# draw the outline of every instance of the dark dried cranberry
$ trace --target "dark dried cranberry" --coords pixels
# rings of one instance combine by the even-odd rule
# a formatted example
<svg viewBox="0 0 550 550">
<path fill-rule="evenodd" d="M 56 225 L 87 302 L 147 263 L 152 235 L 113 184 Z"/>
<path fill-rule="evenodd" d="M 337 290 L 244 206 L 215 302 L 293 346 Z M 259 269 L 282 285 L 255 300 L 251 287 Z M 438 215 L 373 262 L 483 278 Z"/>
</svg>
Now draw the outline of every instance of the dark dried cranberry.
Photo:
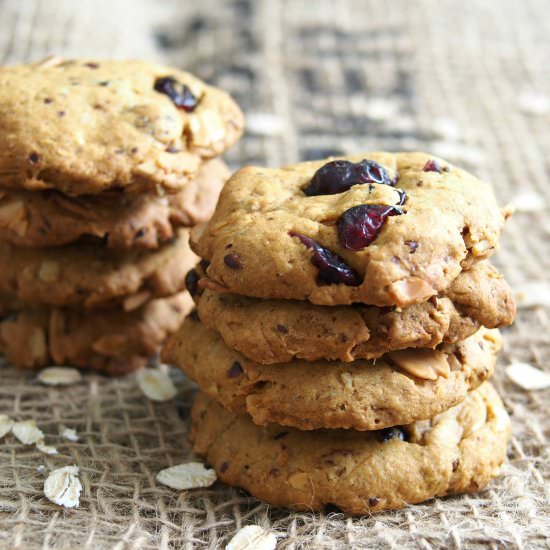
<svg viewBox="0 0 550 550">
<path fill-rule="evenodd" d="M 338 220 L 338 233 L 341 244 L 346 248 L 352 250 L 360 250 L 371 244 L 385 223 L 388 216 L 400 215 L 404 212 L 399 208 L 395 206 L 362 204 L 351 208 L 345 211 Z"/>
<path fill-rule="evenodd" d="M 190 294 L 191 296 L 195 296 L 198 291 L 198 282 L 200 278 L 196 270 L 192 268 L 186 275 L 184 280 L 186 289 Z"/>
<path fill-rule="evenodd" d="M 199 265 L 204 272 L 207 270 L 210 264 L 210 262 L 204 259 L 201 259 L 199 263 Z"/>
<path fill-rule="evenodd" d="M 378 505 L 380 501 L 380 499 L 376 497 L 370 497 L 368 501 L 369 506 L 374 507 Z"/>
<path fill-rule="evenodd" d="M 174 77 L 169 76 L 158 78 L 154 84 L 154 89 L 158 92 L 167 95 L 177 107 L 187 112 L 192 112 L 198 104 L 198 100 L 196 97 L 186 85 L 179 83 Z"/>
<path fill-rule="evenodd" d="M 277 324 L 276 327 L 276 329 L 279 333 L 286 334 L 289 332 L 287 327 L 281 324 Z"/>
<path fill-rule="evenodd" d="M 449 169 L 441 166 L 438 161 L 434 160 L 435 159 L 431 159 L 426 162 L 426 163 L 423 168 L 424 173 L 425 172 L 434 172 L 441 173 L 442 171 L 446 171 Z"/>
<path fill-rule="evenodd" d="M 397 439 L 402 441 L 406 441 L 406 436 L 404 431 L 399 427 L 392 427 L 390 428 L 384 429 L 379 432 L 380 440 L 384 442 L 389 441 L 393 439 Z"/>
<path fill-rule="evenodd" d="M 84 64 L 87 67 L 93 69 L 97 69 L 100 67 L 99 63 L 95 62 L 88 62 Z"/>
<path fill-rule="evenodd" d="M 365 159 L 357 163 L 341 160 L 332 161 L 326 164 L 317 170 L 308 186 L 304 189 L 304 193 L 309 196 L 323 195 L 340 193 L 346 191 L 354 185 L 360 184 L 373 183 L 392 185 L 395 184 L 384 167 L 373 161 Z"/>
<path fill-rule="evenodd" d="M 330 284 L 345 284 L 349 286 L 357 286 L 361 284 L 361 279 L 358 273 L 343 261 L 344 260 L 331 251 L 323 247 L 313 239 L 298 233 L 292 231 L 288 233 L 292 237 L 297 237 L 305 246 L 313 251 L 313 255 L 311 259 L 312 264 L 317 267 L 319 271 L 317 279 L 319 283 Z"/>
<path fill-rule="evenodd" d="M 222 473 L 226 472 L 229 466 L 230 465 L 226 462 L 223 462 L 220 466 L 220 472 Z"/>
<path fill-rule="evenodd" d="M 411 240 L 407 240 L 409 241 L 405 241 L 405 246 L 406 244 L 409 248 L 410 253 L 413 254 L 415 253 L 419 246 L 419 244 L 417 241 Z"/>
<path fill-rule="evenodd" d="M 242 264 L 241 258 L 239 254 L 234 252 L 234 253 L 227 254 L 224 258 L 224 263 L 229 267 L 232 269 L 242 269 L 243 265 Z"/>
<path fill-rule="evenodd" d="M 231 378 L 235 378 L 239 376 L 243 373 L 243 370 L 241 364 L 237 361 L 235 361 L 232 365 L 227 372 L 228 377 Z"/>
</svg>

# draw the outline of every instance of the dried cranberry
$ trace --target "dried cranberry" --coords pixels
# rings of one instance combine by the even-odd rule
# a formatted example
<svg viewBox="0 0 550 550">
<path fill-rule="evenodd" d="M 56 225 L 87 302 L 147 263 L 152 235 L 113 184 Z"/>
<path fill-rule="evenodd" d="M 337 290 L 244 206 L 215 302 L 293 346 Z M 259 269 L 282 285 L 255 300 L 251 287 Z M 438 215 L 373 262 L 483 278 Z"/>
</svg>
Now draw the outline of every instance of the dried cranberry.
<svg viewBox="0 0 550 550">
<path fill-rule="evenodd" d="M 373 183 L 394 185 L 395 181 L 391 179 L 386 169 L 382 166 L 374 161 L 365 159 L 357 163 L 353 163 L 345 160 L 338 160 L 329 162 L 317 170 L 308 186 L 304 189 L 304 193 L 309 196 L 323 195 L 340 193 L 346 191 L 354 185 L 360 184 Z"/>
<path fill-rule="evenodd" d="M 242 269 L 243 265 L 242 264 L 241 258 L 239 254 L 234 252 L 235 253 L 231 253 L 224 256 L 224 263 L 229 267 L 232 269 Z"/>
<path fill-rule="evenodd" d="M 162 93 L 168 96 L 176 106 L 177 108 L 182 109 L 187 112 L 192 112 L 198 104 L 198 100 L 196 97 L 186 85 L 180 83 L 173 77 L 168 76 L 157 78 L 154 84 L 154 88 L 157 92 Z"/>
<path fill-rule="evenodd" d="M 223 462 L 220 466 L 220 472 L 222 473 L 226 472 L 229 466 L 230 465 L 226 462 Z"/>
<path fill-rule="evenodd" d="M 391 440 L 396 439 L 403 441 L 406 441 L 406 435 L 404 431 L 399 427 L 392 427 L 390 428 L 384 429 L 379 432 L 380 437 L 381 441 L 386 442 Z"/>
<path fill-rule="evenodd" d="M 345 284 L 349 286 L 357 286 L 361 284 L 361 279 L 358 273 L 348 265 L 336 254 L 322 246 L 314 240 L 301 234 L 292 231 L 288 233 L 292 237 L 297 237 L 305 246 L 313 251 L 311 262 L 319 271 L 317 279 L 319 283 L 330 284 Z"/>
<path fill-rule="evenodd" d="M 406 192 L 402 189 L 396 189 L 397 194 L 398 192 L 399 198 L 399 199 L 397 203 L 396 204 L 400 206 L 404 205 L 408 199 L 408 196 Z"/>
<path fill-rule="evenodd" d="M 423 168 L 424 173 L 425 172 L 434 172 L 441 173 L 442 171 L 446 171 L 449 169 L 441 166 L 438 161 L 437 161 L 433 159 L 429 159 L 425 164 Z"/>
<path fill-rule="evenodd" d="M 235 378 L 239 376 L 243 373 L 243 370 L 241 364 L 237 361 L 235 361 L 229 369 L 227 373 L 228 377 L 231 378 Z"/>
<path fill-rule="evenodd" d="M 31 152 L 28 158 L 28 159 L 31 164 L 38 164 L 40 161 L 40 156 L 35 152 Z"/>
<path fill-rule="evenodd" d="M 338 233 L 341 244 L 346 248 L 352 250 L 360 250 L 371 244 L 385 223 L 388 216 L 400 215 L 404 212 L 399 208 L 395 206 L 362 204 L 351 208 L 345 211 L 338 220 Z"/>
<path fill-rule="evenodd" d="M 416 241 L 412 240 L 408 240 L 404 242 L 409 248 L 410 253 L 413 254 L 415 253 L 419 246 L 419 243 Z"/>
<path fill-rule="evenodd" d="M 380 502 L 380 499 L 376 497 L 370 497 L 368 501 L 369 506 L 373 507 L 377 506 Z"/>
</svg>

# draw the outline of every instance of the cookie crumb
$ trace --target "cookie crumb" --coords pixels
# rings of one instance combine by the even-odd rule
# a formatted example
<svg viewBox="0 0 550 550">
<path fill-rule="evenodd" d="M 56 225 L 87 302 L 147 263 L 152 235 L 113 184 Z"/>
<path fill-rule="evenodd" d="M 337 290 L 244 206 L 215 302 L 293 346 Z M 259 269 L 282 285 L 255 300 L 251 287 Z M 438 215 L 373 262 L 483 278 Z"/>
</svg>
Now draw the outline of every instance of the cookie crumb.
<svg viewBox="0 0 550 550">
<path fill-rule="evenodd" d="M 1 415 L 0 416 L 0 439 L 2 438 L 6 435 L 11 431 L 14 424 L 13 420 L 8 417 L 7 415 L 3 414 Z"/>
<path fill-rule="evenodd" d="M 37 426 L 35 420 L 28 420 L 24 421 L 15 422 L 12 427 L 12 432 L 18 440 L 22 443 L 26 445 L 34 444 L 44 439 L 44 434 Z"/>
<path fill-rule="evenodd" d="M 60 436 L 67 440 L 74 442 L 76 442 L 80 439 L 77 433 L 74 429 L 61 425 L 59 429 Z"/>
</svg>

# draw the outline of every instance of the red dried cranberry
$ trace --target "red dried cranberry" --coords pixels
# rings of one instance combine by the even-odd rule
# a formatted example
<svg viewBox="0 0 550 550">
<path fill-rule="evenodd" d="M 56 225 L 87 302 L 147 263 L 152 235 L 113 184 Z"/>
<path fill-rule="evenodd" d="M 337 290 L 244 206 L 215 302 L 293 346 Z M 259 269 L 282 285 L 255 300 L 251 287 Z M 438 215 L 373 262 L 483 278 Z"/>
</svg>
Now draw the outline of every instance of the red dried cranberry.
<svg viewBox="0 0 550 550">
<path fill-rule="evenodd" d="M 433 172 L 442 173 L 440 172 L 445 171 L 448 169 L 441 167 L 441 166 L 438 161 L 437 161 L 433 159 L 429 159 L 425 164 L 423 168 L 424 173 L 425 172 Z"/>
<path fill-rule="evenodd" d="M 404 212 L 399 208 L 395 206 L 362 204 L 351 208 L 345 211 L 339 219 L 337 223 L 339 239 L 342 245 L 346 248 L 352 250 L 360 250 L 371 244 L 385 223 L 388 216 L 400 215 Z"/>
<path fill-rule="evenodd" d="M 361 279 L 358 273 L 348 265 L 336 254 L 322 246 L 314 240 L 301 234 L 292 231 L 288 233 L 292 237 L 297 237 L 305 246 L 313 251 L 311 262 L 319 271 L 317 279 L 318 283 L 323 284 L 345 284 L 349 286 L 357 286 L 361 284 Z"/>
<path fill-rule="evenodd" d="M 391 440 L 396 439 L 403 441 L 406 441 L 406 435 L 402 428 L 398 427 L 393 427 L 384 429 L 379 431 L 380 439 L 381 441 L 386 442 Z"/>
<path fill-rule="evenodd" d="M 154 84 L 154 88 L 157 92 L 162 93 L 168 96 L 176 106 L 177 108 L 182 109 L 187 112 L 192 112 L 198 104 L 198 100 L 196 97 L 186 85 L 180 83 L 172 76 L 163 77 L 157 78 Z"/>
<path fill-rule="evenodd" d="M 391 185 L 395 185 L 396 182 L 390 178 L 389 174 L 385 168 L 374 161 L 365 159 L 357 163 L 353 163 L 345 160 L 338 160 L 329 162 L 317 170 L 308 186 L 304 189 L 304 193 L 309 196 L 323 195 L 340 193 L 346 191 L 353 186 L 359 184 L 374 183 Z"/>
<path fill-rule="evenodd" d="M 228 377 L 231 378 L 235 378 L 239 376 L 243 373 L 243 370 L 241 364 L 237 361 L 235 361 L 229 369 L 227 373 Z"/>
<path fill-rule="evenodd" d="M 402 189 L 396 189 L 397 194 L 398 192 L 399 198 L 399 199 L 397 203 L 396 204 L 400 206 L 404 205 L 408 199 L 408 196 L 406 192 Z"/>
<path fill-rule="evenodd" d="M 241 258 L 239 254 L 234 252 L 234 253 L 227 254 L 224 258 L 224 263 L 229 267 L 232 269 L 242 269 L 243 265 L 242 264 Z"/>
</svg>

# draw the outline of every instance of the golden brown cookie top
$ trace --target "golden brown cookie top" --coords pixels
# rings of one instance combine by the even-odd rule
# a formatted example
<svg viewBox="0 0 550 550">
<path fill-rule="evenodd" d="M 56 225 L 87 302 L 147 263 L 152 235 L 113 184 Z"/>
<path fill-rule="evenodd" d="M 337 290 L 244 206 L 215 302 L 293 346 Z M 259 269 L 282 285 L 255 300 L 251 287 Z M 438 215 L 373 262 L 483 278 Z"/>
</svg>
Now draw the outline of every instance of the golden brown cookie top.
<svg viewBox="0 0 550 550">
<path fill-rule="evenodd" d="M 210 262 L 207 272 L 212 287 L 218 290 L 263 298 L 306 299 L 323 306 L 359 302 L 380 306 L 405 306 L 421 302 L 445 290 L 464 268 L 477 259 L 488 257 L 495 251 L 504 220 L 490 186 L 462 170 L 424 153 L 365 153 L 334 162 L 330 159 L 299 164 L 279 169 L 248 167 L 237 172 L 225 186 L 212 220 L 205 226 L 196 228 L 192 235 L 192 245 L 198 254 Z"/>
<path fill-rule="evenodd" d="M 86 60 L 52 60 L 41 63 L 0 68 L 0 186 L 33 189 L 53 188 L 70 195 L 93 194 L 112 189 L 135 191 L 160 187 L 171 193 L 181 189 L 199 168 L 202 160 L 221 154 L 239 138 L 243 125 L 243 116 L 235 102 L 223 91 L 207 85 L 187 72 L 142 61 Z"/>
</svg>

